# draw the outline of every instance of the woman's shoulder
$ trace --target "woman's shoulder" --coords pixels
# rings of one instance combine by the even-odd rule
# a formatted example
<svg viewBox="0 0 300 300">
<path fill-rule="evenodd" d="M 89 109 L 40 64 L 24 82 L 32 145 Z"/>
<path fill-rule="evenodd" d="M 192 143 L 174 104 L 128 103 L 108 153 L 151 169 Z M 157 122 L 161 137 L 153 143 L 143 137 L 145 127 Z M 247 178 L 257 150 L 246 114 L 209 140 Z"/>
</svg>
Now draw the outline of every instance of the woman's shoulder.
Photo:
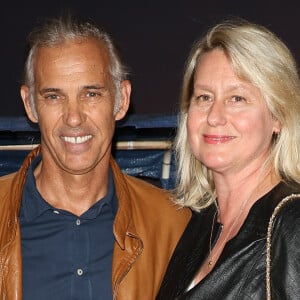
<svg viewBox="0 0 300 300">
<path fill-rule="evenodd" d="M 288 219 L 295 218 L 299 218 L 300 220 L 300 192 L 298 193 L 292 193 L 283 198 L 277 205 L 274 210 L 272 216 L 272 218 L 281 217 L 288 217 Z"/>
<path fill-rule="evenodd" d="M 290 193 L 285 194 L 276 205 L 274 209 L 269 223 L 269 227 L 272 226 L 274 232 L 280 228 L 279 232 L 283 232 L 287 235 L 291 234 L 292 235 L 296 234 L 300 236 L 300 187 L 296 185 L 292 186 L 288 186 L 287 189 Z"/>
<path fill-rule="evenodd" d="M 278 185 L 278 194 L 277 201 L 273 204 L 275 204 L 273 215 L 276 215 L 280 213 L 290 213 L 290 209 L 296 213 L 299 213 L 300 209 L 300 185 L 296 183 L 285 183 L 283 182 Z"/>
<path fill-rule="evenodd" d="M 266 208 L 271 212 L 273 212 L 275 209 L 278 210 L 293 200 L 299 199 L 300 197 L 300 185 L 296 183 L 292 182 L 286 182 L 282 181 L 278 184 L 270 191 L 262 197 L 260 202 L 263 203 Z"/>
</svg>

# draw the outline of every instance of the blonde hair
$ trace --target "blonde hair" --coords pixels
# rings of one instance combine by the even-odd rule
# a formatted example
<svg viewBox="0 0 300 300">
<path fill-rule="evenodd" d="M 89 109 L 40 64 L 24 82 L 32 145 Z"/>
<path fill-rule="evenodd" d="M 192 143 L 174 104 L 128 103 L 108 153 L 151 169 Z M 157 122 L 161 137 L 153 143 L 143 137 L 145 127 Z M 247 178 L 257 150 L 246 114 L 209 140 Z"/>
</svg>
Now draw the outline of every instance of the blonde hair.
<svg viewBox="0 0 300 300">
<path fill-rule="evenodd" d="M 258 88 L 263 96 L 271 113 L 281 124 L 282 128 L 280 134 L 274 136 L 269 155 L 269 159 L 275 171 L 283 180 L 300 182 L 300 170 L 299 166 L 300 156 L 300 95 L 299 78 L 295 59 L 285 44 L 275 35 L 265 27 L 242 20 L 234 20 L 220 23 L 209 30 L 206 35 L 194 44 L 187 61 L 183 80 L 178 130 L 175 141 L 175 150 L 177 161 L 177 185 L 175 202 L 183 206 L 187 206 L 195 210 L 199 210 L 214 203 L 215 197 L 215 189 L 211 171 L 198 161 L 192 153 L 188 144 L 186 122 L 191 97 L 193 90 L 194 74 L 200 59 L 206 53 L 216 49 L 222 50 L 229 59 L 236 74 L 241 79 L 249 82 Z"/>
</svg>

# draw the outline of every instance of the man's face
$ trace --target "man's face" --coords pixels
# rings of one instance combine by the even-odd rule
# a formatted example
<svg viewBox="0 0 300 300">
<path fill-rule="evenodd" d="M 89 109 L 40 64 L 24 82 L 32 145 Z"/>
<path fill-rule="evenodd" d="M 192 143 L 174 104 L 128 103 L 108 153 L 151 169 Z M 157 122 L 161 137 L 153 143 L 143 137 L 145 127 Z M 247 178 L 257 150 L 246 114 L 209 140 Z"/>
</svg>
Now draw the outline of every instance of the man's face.
<svg viewBox="0 0 300 300">
<path fill-rule="evenodd" d="M 39 123 L 41 134 L 41 140 L 43 160 L 43 165 L 49 166 L 51 170 L 65 171 L 74 174 L 83 174 L 107 164 L 110 155 L 111 145 L 116 120 L 121 119 L 125 114 L 129 106 L 130 84 L 126 81 L 121 84 L 121 109 L 114 115 L 113 111 L 115 102 L 115 91 L 111 76 L 108 69 L 109 65 L 109 59 L 106 48 L 101 42 L 91 39 L 83 41 L 70 41 L 56 47 L 43 47 L 37 50 L 34 69 L 35 77 L 35 105 L 37 113 L 37 121 L 32 113 L 29 103 L 29 92 L 28 87 L 24 86 L 20 89 L 27 113 L 30 119 Z"/>
</svg>

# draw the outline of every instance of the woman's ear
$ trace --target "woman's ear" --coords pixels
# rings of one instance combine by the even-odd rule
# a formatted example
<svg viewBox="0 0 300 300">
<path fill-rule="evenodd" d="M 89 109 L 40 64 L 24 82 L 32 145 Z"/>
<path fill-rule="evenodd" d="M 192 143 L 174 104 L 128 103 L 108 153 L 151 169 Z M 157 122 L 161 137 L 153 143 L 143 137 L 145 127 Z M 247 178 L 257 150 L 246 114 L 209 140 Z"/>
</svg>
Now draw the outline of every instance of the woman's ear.
<svg viewBox="0 0 300 300">
<path fill-rule="evenodd" d="M 131 89 L 131 85 L 129 80 L 125 80 L 121 82 L 121 99 L 119 108 L 116 114 L 115 115 L 115 120 L 117 121 L 122 119 L 126 114 L 129 108 L 130 100 Z"/>
<path fill-rule="evenodd" d="M 273 133 L 275 134 L 279 134 L 281 131 L 281 127 L 282 127 L 280 122 L 278 121 L 280 120 L 274 119 L 273 129 Z"/>
<path fill-rule="evenodd" d="M 34 107 L 31 106 L 34 105 L 30 103 L 30 90 L 28 86 L 24 85 L 22 85 L 20 89 L 21 98 L 22 98 L 25 110 L 28 117 L 32 122 L 37 123 L 38 121 Z"/>
</svg>

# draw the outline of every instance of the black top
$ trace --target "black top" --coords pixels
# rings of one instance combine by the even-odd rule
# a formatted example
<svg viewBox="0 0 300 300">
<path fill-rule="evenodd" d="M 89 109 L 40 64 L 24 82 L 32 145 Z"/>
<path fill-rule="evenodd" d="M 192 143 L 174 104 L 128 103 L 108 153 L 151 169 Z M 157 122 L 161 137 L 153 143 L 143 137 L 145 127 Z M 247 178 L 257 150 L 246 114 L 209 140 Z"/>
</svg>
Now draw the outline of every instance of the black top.
<svg viewBox="0 0 300 300">
<path fill-rule="evenodd" d="M 227 243 L 213 270 L 198 284 L 186 293 L 188 287 L 209 254 L 211 229 L 216 208 L 212 205 L 198 213 L 194 212 L 192 218 L 176 248 L 165 275 L 157 300 L 192 299 L 214 300 L 253 299 L 261 300 L 266 298 L 266 237 L 269 220 L 277 204 L 286 196 L 300 192 L 300 186 L 289 186 L 284 183 L 280 183 L 255 203 L 251 209 L 244 223 L 236 236 Z M 276 218 L 274 224 L 272 242 L 271 275 L 272 299 L 278 299 L 300 299 L 300 204 L 299 197 L 295 197 L 285 205 Z M 216 223 L 213 229 L 212 240 L 216 241 L 221 224 Z"/>
</svg>

